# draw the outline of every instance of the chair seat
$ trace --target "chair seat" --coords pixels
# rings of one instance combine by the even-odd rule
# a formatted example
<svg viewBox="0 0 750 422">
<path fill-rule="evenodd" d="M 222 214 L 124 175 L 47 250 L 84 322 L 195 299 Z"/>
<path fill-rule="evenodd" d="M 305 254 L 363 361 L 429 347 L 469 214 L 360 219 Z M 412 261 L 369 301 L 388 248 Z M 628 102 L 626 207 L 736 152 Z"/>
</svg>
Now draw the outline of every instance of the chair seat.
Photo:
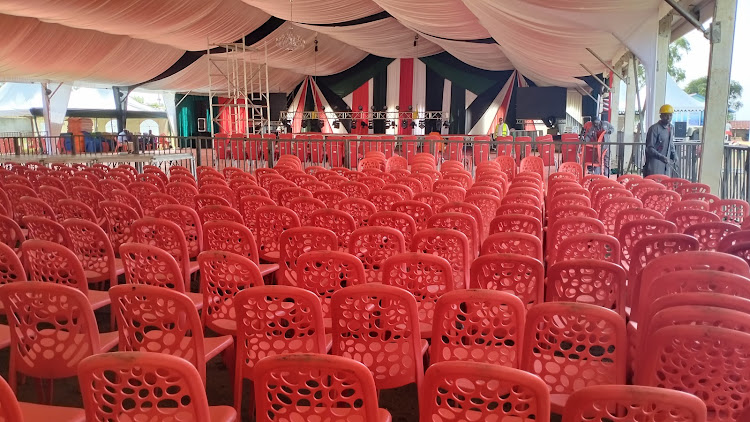
<svg viewBox="0 0 750 422">
<path fill-rule="evenodd" d="M 190 261 L 189 266 L 189 274 L 191 274 L 191 275 L 199 270 L 199 263 L 196 261 Z"/>
<path fill-rule="evenodd" d="M 66 407 L 42 405 L 33 403 L 19 402 L 24 421 L 33 422 L 37 421 L 52 420 L 59 422 L 85 422 L 85 413 L 83 409 L 79 409 Z"/>
<path fill-rule="evenodd" d="M 109 273 L 99 273 L 89 270 L 85 271 L 88 283 L 97 283 L 109 280 Z M 124 275 L 124 267 L 121 259 L 116 259 L 114 262 L 116 276 Z"/>
<path fill-rule="evenodd" d="M 550 394 L 551 412 L 555 414 L 561 415 L 567 401 L 569 397 L 569 394 Z"/>
<path fill-rule="evenodd" d="M 203 294 L 201 293 L 197 293 L 187 292 L 185 293 L 195 305 L 197 310 L 201 310 L 203 306 Z"/>
<path fill-rule="evenodd" d="M 259 256 L 261 260 L 273 263 L 277 263 L 280 259 L 280 252 L 278 251 L 275 251 L 267 253 L 261 254 Z"/>
<path fill-rule="evenodd" d="M 260 264 L 259 267 L 260 272 L 262 276 L 266 276 L 267 275 L 275 272 L 279 269 L 279 265 L 277 264 Z"/>
<path fill-rule="evenodd" d="M 94 311 L 108 305 L 112 302 L 111 301 L 108 291 L 89 290 L 87 297 L 91 306 Z"/>
<path fill-rule="evenodd" d="M 233 343 L 233 337 L 230 335 L 224 335 L 226 336 L 214 337 L 208 337 L 204 338 L 204 344 L 205 360 L 208 361 L 229 347 L 231 347 Z"/>
<path fill-rule="evenodd" d="M 229 335 L 234 336 L 236 332 L 237 325 L 235 320 L 227 319 L 219 319 L 206 322 L 206 327 L 216 333 L 223 335 Z"/>
<path fill-rule="evenodd" d="M 237 415 L 236 411 L 233 407 L 229 406 L 209 406 L 209 412 L 210 422 L 233 422 L 237 421 Z"/>
<path fill-rule="evenodd" d="M 112 332 L 102 333 L 99 334 L 99 340 L 102 353 L 108 352 L 114 348 L 118 344 L 119 340 L 119 334 L 116 330 Z"/>
<path fill-rule="evenodd" d="M 11 342 L 11 336 L 10 327 L 7 325 L 0 325 L 0 349 L 2 349 L 10 346 Z"/>
<path fill-rule="evenodd" d="M 420 322 L 419 324 L 420 328 L 420 337 L 423 339 L 430 339 L 432 335 L 432 324 L 424 322 Z"/>
<path fill-rule="evenodd" d="M 283 420 L 294 421 L 301 421 L 305 420 L 302 414 L 308 414 L 308 406 L 295 406 L 293 407 L 285 407 L 283 415 L 285 416 Z M 382 408 L 378 408 L 377 413 L 377 422 L 391 422 L 392 420 L 391 416 L 388 410 Z M 346 421 L 350 418 L 343 417 L 341 418 L 327 418 L 324 420 L 335 420 Z"/>
</svg>

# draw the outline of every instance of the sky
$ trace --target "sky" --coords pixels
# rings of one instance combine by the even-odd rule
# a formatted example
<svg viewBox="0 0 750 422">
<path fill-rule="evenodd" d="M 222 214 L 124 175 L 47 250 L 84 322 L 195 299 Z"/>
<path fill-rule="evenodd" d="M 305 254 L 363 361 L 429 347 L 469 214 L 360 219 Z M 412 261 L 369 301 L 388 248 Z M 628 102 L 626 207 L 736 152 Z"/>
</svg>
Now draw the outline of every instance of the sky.
<svg viewBox="0 0 750 422">
<path fill-rule="evenodd" d="M 745 105 L 736 114 L 736 120 L 750 120 L 750 57 L 747 53 L 747 45 L 750 40 L 750 25 L 745 24 L 750 20 L 750 0 L 739 0 L 737 10 L 733 57 L 731 72 L 731 79 L 740 82 L 744 89 L 742 101 Z M 685 36 L 691 46 L 691 51 L 680 61 L 679 66 L 686 71 L 686 79 L 679 85 L 684 88 L 689 81 L 708 75 L 708 61 L 710 49 L 710 43 L 699 31 L 695 30 Z"/>
</svg>

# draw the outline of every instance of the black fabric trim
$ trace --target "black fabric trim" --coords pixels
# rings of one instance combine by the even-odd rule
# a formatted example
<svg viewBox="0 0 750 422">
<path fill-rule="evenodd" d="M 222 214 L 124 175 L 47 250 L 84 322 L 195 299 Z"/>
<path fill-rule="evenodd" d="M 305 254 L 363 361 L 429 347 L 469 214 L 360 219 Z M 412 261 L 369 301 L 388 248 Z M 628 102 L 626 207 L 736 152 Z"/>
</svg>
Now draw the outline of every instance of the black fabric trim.
<svg viewBox="0 0 750 422">
<path fill-rule="evenodd" d="M 425 33 L 417 30 L 413 30 L 416 32 L 420 34 L 420 35 L 432 37 L 438 39 L 450 41 L 463 42 L 479 44 L 495 44 L 500 45 L 495 39 L 491 37 L 480 39 L 470 39 L 468 40 L 447 38 Z"/>
<path fill-rule="evenodd" d="M 344 100 L 325 85 L 316 80 L 319 89 L 323 96 L 326 100 L 331 108 L 335 112 L 347 112 L 351 111 L 351 110 Z M 348 133 L 351 126 L 351 119 L 343 119 L 339 120 Z"/>
<path fill-rule="evenodd" d="M 386 70 L 388 65 L 396 59 L 384 58 L 370 54 L 350 68 L 336 74 L 317 77 L 316 80 L 319 84 L 323 84 L 330 88 L 335 94 L 343 98 L 351 93 L 378 73 Z"/>
<path fill-rule="evenodd" d="M 387 93 L 387 70 L 384 69 L 373 76 L 373 101 L 372 105 L 375 109 L 375 111 L 385 110 Z M 385 121 L 379 119 L 373 121 L 373 130 L 375 134 L 385 134 Z"/>
<path fill-rule="evenodd" d="M 425 104 L 426 110 L 436 111 L 438 110 L 442 110 L 443 94 L 445 80 L 443 77 L 428 66 L 426 66 L 426 81 Z M 440 120 L 434 119 L 425 119 L 425 133 L 440 132 L 442 123 Z"/>
<path fill-rule="evenodd" d="M 206 54 L 206 50 L 198 51 L 187 51 L 175 63 L 162 73 L 147 81 L 131 86 L 133 88 L 149 83 L 161 80 L 174 75 L 179 72 L 185 69 Z M 265 38 L 287 21 L 274 17 L 270 17 L 266 22 L 249 34 L 241 39 L 235 41 L 235 43 L 242 43 L 244 38 L 245 45 L 250 46 L 257 43 Z M 225 52 L 225 48 L 217 47 L 210 50 L 212 54 L 216 54 Z"/>
<path fill-rule="evenodd" d="M 328 27 L 342 27 L 359 25 L 389 18 L 393 18 L 387 11 L 383 11 L 378 13 L 353 20 L 335 23 L 323 24 L 312 24 L 299 22 L 302 24 L 311 26 Z M 342 7 L 346 7 L 343 4 Z"/>
<path fill-rule="evenodd" d="M 466 106 L 465 102 L 466 98 L 466 90 L 462 87 L 456 84 L 451 84 L 450 118 L 450 125 L 449 134 L 462 134 L 466 133 Z"/>
</svg>

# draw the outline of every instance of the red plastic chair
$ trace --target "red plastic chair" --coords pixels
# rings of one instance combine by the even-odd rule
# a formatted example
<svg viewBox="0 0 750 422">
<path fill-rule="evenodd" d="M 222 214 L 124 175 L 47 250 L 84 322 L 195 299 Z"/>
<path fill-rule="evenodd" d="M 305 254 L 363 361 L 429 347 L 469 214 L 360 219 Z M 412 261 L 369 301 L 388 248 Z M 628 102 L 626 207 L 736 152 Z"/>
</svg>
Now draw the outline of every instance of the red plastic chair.
<svg viewBox="0 0 750 422">
<path fill-rule="evenodd" d="M 368 200 L 373 203 L 378 211 L 389 211 L 395 203 L 405 199 L 397 193 L 392 191 L 380 190 L 375 190 L 370 193 Z"/>
<path fill-rule="evenodd" d="M 461 187 L 467 190 L 471 188 L 473 183 L 473 179 L 472 174 L 462 168 L 457 170 L 452 170 L 444 174 L 443 178 L 444 182 L 450 180 L 459 182 Z"/>
<path fill-rule="evenodd" d="M 569 395 L 585 387 L 613 384 L 624 385 L 627 353 L 627 342 L 625 320 L 615 312 L 596 305 L 558 302 L 538 304 L 530 309 L 527 314 L 524 342 L 521 354 L 521 369 L 538 376 L 547 383 L 551 396 L 552 412 L 560 415 Z"/>
<path fill-rule="evenodd" d="M 108 237 L 110 238 L 115 253 L 118 253 L 120 247 L 123 243 L 132 242 L 134 238 L 132 230 L 132 224 L 140 218 L 136 211 L 126 205 L 112 201 L 102 201 L 99 205 L 105 217 Z"/>
<path fill-rule="evenodd" d="M 202 309 L 203 298 L 201 293 L 191 293 L 188 288 L 183 278 L 183 273 L 181 267 L 173 256 L 168 252 L 155 246 L 139 243 L 127 243 L 120 246 L 120 254 L 125 272 L 126 284 L 144 284 L 172 289 L 185 294 L 189 297 L 198 309 Z"/>
<path fill-rule="evenodd" d="M 648 219 L 630 221 L 621 227 L 618 239 L 621 246 L 621 263 L 628 272 L 631 264 L 631 259 L 634 255 L 634 248 L 638 241 L 662 234 L 673 234 L 678 233 L 676 226 L 672 223 L 664 220 Z"/>
<path fill-rule="evenodd" d="M 193 207 L 195 202 L 194 197 L 199 193 L 197 188 L 191 184 L 179 182 L 171 182 L 165 186 L 165 192 L 175 198 L 179 204 L 184 205 L 189 207 Z"/>
<path fill-rule="evenodd" d="M 99 220 L 92 209 L 82 202 L 69 199 L 63 199 L 59 201 L 57 210 L 59 217 L 62 221 L 73 218 L 89 221 L 98 224 Z"/>
<path fill-rule="evenodd" d="M 341 191 L 334 189 L 327 189 L 314 192 L 313 197 L 320 200 L 325 203 L 327 208 L 334 208 L 336 204 L 347 198 L 347 195 Z"/>
<path fill-rule="evenodd" d="M 433 214 L 433 209 L 428 204 L 415 200 L 406 200 L 404 201 L 400 201 L 393 204 L 392 211 L 406 214 L 414 220 L 416 226 L 416 230 L 421 230 L 427 228 L 427 221 Z"/>
<path fill-rule="evenodd" d="M 645 386 L 621 386 L 611 385 L 586 387 L 570 395 L 562 414 L 562 422 L 585 422 L 610 420 L 614 422 L 636 422 L 660 419 L 690 422 L 706 422 L 706 406 L 700 398 L 685 392 Z"/>
<path fill-rule="evenodd" d="M 371 227 L 365 227 L 354 230 L 351 235 L 348 248 L 349 253 L 359 258 L 362 262 L 364 266 L 367 283 L 379 282 L 383 282 L 383 273 L 381 270 L 384 262 L 393 255 L 405 253 L 405 246 L 404 235 L 398 230 L 391 227 L 373 226 Z"/>
<path fill-rule="evenodd" d="M 514 232 L 530 234 L 541 238 L 543 232 L 542 229 L 542 224 L 540 220 L 532 216 L 519 214 L 509 214 L 497 216 L 490 222 L 490 235 L 505 232 L 507 233 Z"/>
<path fill-rule="evenodd" d="M 11 247 L 3 243 L 0 243 L 0 285 L 2 285 L 18 281 L 26 281 L 27 279 L 26 272 L 18 255 Z"/>
<path fill-rule="evenodd" d="M 373 374 L 377 389 L 386 389 L 395 388 L 415 382 L 419 391 L 422 387 L 423 369 L 422 364 L 423 356 L 427 349 L 427 341 L 420 341 L 420 332 L 416 299 L 407 291 L 396 287 L 379 284 L 363 284 L 336 291 L 331 297 L 333 346 L 332 354 L 356 360 L 365 364 Z"/>
<path fill-rule="evenodd" d="M 196 210 L 201 223 L 204 224 L 210 221 L 230 221 L 242 224 L 244 220 L 242 214 L 238 211 L 228 206 L 220 205 L 209 205 Z"/>
<path fill-rule="evenodd" d="M 619 241 L 612 236 L 604 234 L 594 233 L 573 235 L 561 241 L 557 249 L 556 258 L 556 262 L 565 261 L 575 259 L 591 259 L 620 265 L 621 261 L 620 253 L 621 249 Z"/>
<path fill-rule="evenodd" d="M 8 246 L 17 253 L 19 253 L 21 244 L 25 241 L 25 237 L 21 228 L 12 218 L 0 215 L 0 242 Z"/>
<path fill-rule="evenodd" d="M 18 401 L 12 389 L 4 379 L 0 379 L 0 420 L 6 421 L 27 422 L 48 419 L 54 415 L 54 420 L 62 422 L 85 422 L 85 415 L 83 410 L 68 407 L 52 406 L 23 402 Z"/>
<path fill-rule="evenodd" d="M 534 172 L 539 174 L 540 176 L 544 177 L 544 167 L 545 167 L 543 159 L 541 157 L 533 156 L 526 156 L 521 160 L 520 165 L 520 172 L 529 171 Z"/>
<path fill-rule="evenodd" d="M 84 187 L 92 189 L 96 189 L 96 186 L 93 181 L 92 181 L 80 176 L 74 176 L 66 179 L 66 187 L 68 194 L 72 194 L 72 190 L 78 187 Z"/>
<path fill-rule="evenodd" d="M 603 175 L 597 174 L 590 174 L 584 176 L 581 184 L 585 189 L 590 190 L 592 185 L 595 181 L 606 181 L 608 182 L 612 180 L 608 177 Z"/>
<path fill-rule="evenodd" d="M 369 195 L 370 191 L 367 185 L 363 184 L 365 183 L 351 181 L 344 183 L 341 187 L 341 191 L 346 197 L 353 198 L 367 199 Z"/>
<path fill-rule="evenodd" d="M 54 210 L 54 211 L 59 217 L 60 212 L 59 207 L 59 201 L 64 200 L 69 198 L 67 194 L 64 189 L 60 189 L 55 187 L 47 186 L 40 186 L 38 190 L 38 194 L 40 199 L 41 199 Z"/>
<path fill-rule="evenodd" d="M 255 211 L 255 222 L 257 242 L 259 250 L 259 256 L 261 260 L 272 262 L 278 262 L 279 258 L 279 237 L 282 232 L 291 228 L 300 226 L 300 222 L 298 216 L 292 211 L 286 208 L 278 206 L 262 206 Z"/>
<path fill-rule="evenodd" d="M 635 298 L 639 297 L 640 281 L 641 273 L 650 261 L 660 256 L 690 251 L 699 251 L 699 242 L 694 238 L 687 235 L 675 233 L 665 233 L 663 234 L 651 234 L 636 241 L 632 247 L 628 270 L 628 274 L 629 286 L 628 290 L 631 297 Z"/>
<path fill-rule="evenodd" d="M 408 214 L 395 211 L 379 211 L 369 216 L 367 223 L 368 226 L 374 226 L 389 227 L 397 230 L 402 234 L 407 245 L 410 245 L 417 230 L 416 224 L 413 218 Z"/>
<path fill-rule="evenodd" d="M 637 322 L 642 321 L 642 307 L 651 301 L 646 297 L 655 297 L 651 286 L 656 284 L 659 278 L 673 272 L 692 270 L 711 270 L 738 275 L 744 277 L 750 277 L 750 268 L 746 262 L 740 258 L 728 254 L 713 252 L 690 251 L 677 254 L 668 254 L 653 259 L 643 270 L 641 274 L 639 294 L 632 297 L 630 319 Z M 698 280 L 709 281 L 704 285 L 716 287 L 710 288 L 700 288 L 695 290 L 705 290 L 710 291 L 722 285 L 711 281 L 710 276 L 696 274 L 697 280 L 691 282 L 686 272 L 676 281 L 680 284 L 687 286 L 698 283 Z M 721 274 L 715 274 L 715 278 L 719 278 Z"/>
<path fill-rule="evenodd" d="M 297 285 L 296 278 L 296 267 L 299 256 L 307 252 L 315 250 L 336 250 L 338 247 L 338 241 L 335 233 L 329 229 L 323 228 L 303 226 L 286 230 L 280 236 L 280 261 L 279 259 L 280 272 L 277 279 L 280 284 L 293 285 Z"/>
<path fill-rule="evenodd" d="M 380 190 L 387 183 L 382 179 L 377 177 L 365 176 L 366 177 L 361 177 L 356 181 L 363 184 L 368 187 L 370 193 L 375 192 L 373 191 Z M 349 181 L 343 181 L 340 186 L 342 186 Z"/>
<path fill-rule="evenodd" d="M 496 216 L 519 214 L 531 217 L 541 222 L 543 219 L 542 209 L 537 206 L 528 204 L 520 203 L 513 203 L 511 204 L 505 204 L 500 206 L 497 211 Z"/>
<path fill-rule="evenodd" d="M 463 201 L 466 195 L 466 191 L 463 187 L 455 186 L 444 186 L 442 187 L 435 187 L 433 192 L 445 195 L 449 202 L 459 202 Z"/>
<path fill-rule="evenodd" d="M 750 334 L 725 328 L 687 325 L 677 325 L 663 328 L 655 332 L 646 346 L 644 357 L 639 364 L 636 374 L 636 379 L 639 384 L 684 391 L 702 397 L 708 410 L 709 420 L 722 421 L 738 421 L 750 396 L 749 382 L 744 378 L 734 379 L 735 375 L 743 371 L 745 361 L 742 351 L 750 349 Z"/>
<path fill-rule="evenodd" d="M 297 260 L 295 287 L 299 287 L 313 292 L 321 299 L 324 317 L 330 318 L 331 312 L 330 297 L 337 290 L 353 285 L 366 283 L 366 277 L 363 264 L 357 257 L 347 253 L 336 251 L 315 250 L 300 255 Z"/>
<path fill-rule="evenodd" d="M 310 224 L 314 227 L 324 228 L 332 230 L 336 234 L 338 241 L 338 248 L 343 251 L 348 249 L 349 245 L 349 241 L 353 231 L 357 228 L 357 223 L 352 216 L 343 211 L 330 208 L 325 208 L 313 212 L 310 217 Z"/>
<path fill-rule="evenodd" d="M 235 254 L 216 251 L 205 251 L 200 254 L 198 258 L 201 274 L 202 309 L 201 318 L 202 324 L 216 333 L 236 336 L 237 328 L 237 315 L 235 311 L 235 296 L 244 289 L 253 288 L 264 285 L 262 274 L 257 264 L 249 259 Z"/>
<path fill-rule="evenodd" d="M 547 218 L 547 227 L 554 227 L 554 224 L 561 219 L 573 217 L 586 217 L 594 219 L 597 219 L 598 213 L 593 208 L 575 205 L 570 205 L 562 207 L 549 210 Z"/>
<path fill-rule="evenodd" d="M 75 285 L 66 285 L 49 282 L 6 283 L 0 290 L 0 300 L 3 304 L 10 325 L 11 339 L 8 380 L 12 390 L 16 391 L 18 373 L 43 380 L 50 380 L 49 385 L 38 392 L 41 396 L 39 401 L 49 404 L 52 400 L 52 386 L 55 379 L 72 377 L 76 375 L 76 369 L 81 359 L 94 354 L 105 353 L 117 344 L 117 332 L 99 334 L 96 319 L 90 303 L 84 291 L 77 289 Z"/>
<path fill-rule="evenodd" d="M 549 257 L 549 262 L 553 263 L 557 262 L 557 256 L 563 241 L 569 237 L 579 234 L 605 234 L 605 228 L 602 222 L 594 218 L 584 217 L 567 217 L 558 219 L 549 229 L 547 236 L 547 250 Z"/>
<path fill-rule="evenodd" d="M 720 252 L 726 251 L 729 247 L 736 244 L 750 241 L 750 230 L 741 230 L 736 232 L 728 234 L 721 239 L 718 244 L 716 249 Z"/>
<path fill-rule="evenodd" d="M 133 233 L 135 242 L 155 246 L 171 254 L 182 268 L 183 274 L 183 278 L 186 282 L 185 289 L 189 291 L 189 280 L 193 273 L 197 272 L 198 268 L 198 263 L 190 260 L 190 258 L 186 236 L 178 224 L 169 220 L 147 217 L 134 221 L 131 229 Z"/>
<path fill-rule="evenodd" d="M 689 192 L 691 193 L 686 193 L 682 195 L 683 200 L 699 200 L 705 202 L 710 205 L 715 203 L 721 199 L 717 196 L 711 193 Z"/>
<path fill-rule="evenodd" d="M 543 261 L 543 252 L 541 239 L 534 235 L 523 233 L 502 232 L 496 233 L 490 236 L 483 242 L 480 255 L 487 255 L 499 253 L 504 254 L 516 254 L 528 256 Z"/>
<path fill-rule="evenodd" d="M 79 219 L 68 219 L 62 223 L 69 236 L 73 250 L 82 264 L 88 283 L 102 283 L 109 280 L 109 287 L 116 285 L 118 277 L 124 273 L 121 261 L 116 259 L 110 240 L 100 226 L 93 222 Z"/>
<path fill-rule="evenodd" d="M 671 191 L 654 190 L 643 193 L 640 197 L 642 201 L 644 208 L 656 211 L 663 215 L 667 215 L 667 212 L 671 209 L 673 205 L 682 200 L 678 193 Z"/>
<path fill-rule="evenodd" d="M 465 234 L 459 231 L 455 230 L 439 228 L 431 228 L 420 231 L 415 235 L 411 245 L 411 251 L 440 256 L 450 262 L 453 273 L 454 284 L 456 288 L 467 288 L 469 285 L 469 268 L 473 254 L 469 241 Z"/>
<path fill-rule="evenodd" d="M 670 211 L 666 217 L 666 219 L 674 223 L 677 227 L 678 232 L 682 233 L 692 225 L 701 223 L 720 222 L 721 220 L 719 216 L 711 212 L 696 210 L 677 210 L 675 211 Z"/>
<path fill-rule="evenodd" d="M 390 414 L 384 409 L 378 409 L 377 391 L 371 372 L 361 363 L 343 357 L 318 354 L 294 354 L 269 357 L 258 362 L 255 371 L 255 395 L 257 407 L 256 417 L 258 421 L 275 421 L 281 418 L 298 421 L 319 419 L 326 420 L 355 420 L 369 422 L 385 422 L 391 420 Z"/>
<path fill-rule="evenodd" d="M 31 197 L 25 196 L 20 198 L 15 207 L 20 207 L 24 216 L 23 218 L 32 217 L 37 217 L 47 219 L 53 222 L 57 222 L 56 214 L 52 207 L 43 200 L 36 197 Z"/>
<path fill-rule="evenodd" d="M 725 199 L 714 202 L 710 206 L 710 210 L 719 216 L 722 222 L 723 221 L 742 226 L 744 221 L 750 213 L 750 206 L 747 201 L 732 199 Z"/>
<path fill-rule="evenodd" d="M 100 217 L 104 214 L 106 216 L 105 212 L 101 207 L 101 203 L 106 200 L 104 195 L 96 190 L 84 187 L 73 188 L 71 199 L 73 199 L 82 202 L 91 208 L 99 218 L 100 225 L 106 224 L 106 217 Z M 109 195 L 117 189 L 114 189 L 108 192 Z"/>
<path fill-rule="evenodd" d="M 663 217 L 657 212 L 641 208 L 626 208 L 619 211 L 615 217 L 614 222 L 614 232 L 613 236 L 619 238 L 622 227 L 626 224 L 630 222 L 642 220 L 663 220 Z"/>
<path fill-rule="evenodd" d="M 728 235 L 740 231 L 740 228 L 733 224 L 725 222 L 702 223 L 695 224 L 687 228 L 684 233 L 697 239 L 699 243 L 699 250 L 704 251 L 716 251 L 720 242 Z"/>
<path fill-rule="evenodd" d="M 693 193 L 710 193 L 710 186 L 700 183 L 684 183 L 672 188 L 680 194 Z"/>
<path fill-rule="evenodd" d="M 625 317 L 625 291 L 627 275 L 621 266 L 617 264 L 591 259 L 575 259 L 557 262 L 549 267 L 547 271 L 547 285 L 546 302 L 573 302 L 593 304 L 612 310 Z"/>
<path fill-rule="evenodd" d="M 155 208 L 150 196 L 154 193 L 162 193 L 162 191 L 157 187 L 152 184 L 144 182 L 134 182 L 127 186 L 127 192 L 135 197 L 142 209 L 145 215 L 152 216 Z M 110 197 L 113 197 L 115 190 L 110 193 Z"/>
<path fill-rule="evenodd" d="M 137 198 L 126 191 L 115 190 L 111 192 L 109 200 L 110 199 L 113 201 L 121 203 L 128 206 L 132 208 L 137 212 L 140 217 L 144 215 L 142 206 Z"/>
<path fill-rule="evenodd" d="M 208 406 L 204 385 L 198 372 L 190 362 L 182 358 L 161 353 L 137 352 L 117 352 L 93 356 L 83 360 L 78 368 L 78 376 L 87 420 L 111 419 L 144 420 L 168 420 L 187 416 L 188 420 L 218 422 L 227 422 L 236 421 L 237 413 L 229 406 Z M 141 394 L 141 389 L 133 386 L 149 386 L 162 394 Z"/>
<path fill-rule="evenodd" d="M 240 199 L 239 206 L 239 210 L 243 218 L 245 224 L 252 232 L 257 234 L 256 225 L 256 212 L 260 207 L 267 206 L 276 206 L 275 202 L 269 198 L 264 196 L 259 196 L 252 195 L 248 196 L 245 196 Z"/>
<path fill-rule="evenodd" d="M 429 338 L 432 332 L 433 315 L 436 302 L 441 295 L 454 289 L 454 280 L 450 263 L 446 259 L 434 255 L 419 253 L 404 253 L 389 257 L 382 263 L 382 282 L 387 285 L 398 287 L 410 291 L 417 301 L 419 326 L 422 338 Z"/>
<path fill-rule="evenodd" d="M 625 189 L 606 189 L 604 190 L 599 190 L 595 198 L 592 202 L 592 207 L 600 213 L 603 211 L 604 204 L 608 201 L 612 199 L 619 199 L 634 198 L 631 192 Z M 639 207 L 642 207 L 642 203 L 640 203 Z"/>
<path fill-rule="evenodd" d="M 192 259 L 196 258 L 203 249 L 203 230 L 200 218 L 197 212 L 191 208 L 182 205 L 174 204 L 159 205 L 154 211 L 154 217 L 174 222 L 180 226 L 185 236 L 188 247 L 188 256 Z"/>
<path fill-rule="evenodd" d="M 241 415 L 241 405 L 243 393 L 243 380 L 248 379 L 256 382 L 256 365 L 262 360 L 270 356 L 285 355 L 296 353 L 313 353 L 326 354 L 331 344 L 330 338 L 326 338 L 322 308 L 319 300 L 314 293 L 299 288 L 284 286 L 260 286 L 241 291 L 234 297 L 233 314 L 237 315 L 237 344 L 234 392 L 236 412 Z M 250 414 L 253 410 L 253 400 L 251 399 Z M 281 323 L 284 327 L 283 331 L 278 330 Z"/>
<path fill-rule="evenodd" d="M 188 361 L 197 368 L 204 385 L 206 381 L 206 363 L 213 358 L 233 345 L 233 338 L 229 335 L 205 338 L 203 334 L 203 326 L 193 302 L 186 296 L 178 292 L 154 286 L 144 285 L 121 285 L 112 287 L 109 291 L 118 328 L 119 338 L 118 351 L 132 351 L 155 352 L 180 357 Z"/>
<path fill-rule="evenodd" d="M 62 245 L 67 248 L 71 248 L 72 244 L 71 240 L 66 231 L 60 224 L 52 220 L 43 217 L 29 216 L 25 216 L 21 219 L 23 223 L 28 229 L 27 239 L 33 239 L 42 240 Z"/>
<path fill-rule="evenodd" d="M 581 182 L 583 179 L 584 173 L 583 169 L 581 165 L 573 161 L 567 161 L 567 160 L 561 164 L 558 168 L 558 172 L 566 172 L 570 173 L 574 175 L 576 181 Z"/>
<path fill-rule="evenodd" d="M 252 184 L 246 184 L 241 184 L 241 185 L 235 189 L 235 202 L 239 208 L 241 198 L 248 196 L 262 196 L 270 198 L 268 192 L 263 188 L 259 186 Z"/>
<path fill-rule="evenodd" d="M 422 192 L 414 196 L 414 200 L 416 200 L 426 204 L 430 206 L 434 212 L 438 207 L 448 203 L 448 198 L 444 195 L 439 193 L 433 192 Z"/>
<path fill-rule="evenodd" d="M 641 201 L 635 198 L 615 198 L 604 201 L 600 207 L 598 218 L 605 226 L 606 235 L 617 236 L 616 223 L 618 214 L 622 211 L 630 209 L 642 209 L 643 205 Z"/>
<path fill-rule="evenodd" d="M 544 381 L 533 375 L 516 369 L 491 364 L 472 362 L 441 362 L 430 366 L 425 373 L 424 388 L 419 395 L 420 421 L 441 421 L 445 420 L 466 421 L 489 421 L 493 420 L 506 421 L 510 420 L 544 422 L 550 422 L 550 396 Z"/>
<path fill-rule="evenodd" d="M 326 208 L 326 204 L 321 201 L 321 200 L 310 197 L 298 197 L 291 200 L 286 207 L 296 213 L 302 225 L 310 225 L 310 218 L 313 212 Z"/>
<path fill-rule="evenodd" d="M 692 210 L 709 211 L 710 206 L 707 202 L 700 200 L 682 200 L 672 205 L 667 214 L 678 211 L 685 210 Z"/>
<path fill-rule="evenodd" d="M 230 207 L 230 201 L 223 197 L 217 195 L 211 194 L 202 194 L 200 193 L 194 196 L 195 203 L 194 207 L 197 211 L 204 207 L 216 205 Z"/>
<path fill-rule="evenodd" d="M 520 361 L 520 349 L 522 345 L 526 311 L 523 303 L 516 296 L 503 292 L 471 289 L 447 292 L 438 299 L 435 311 L 431 345 L 431 363 L 447 361 L 465 361 L 489 363 L 518 369 Z M 495 329 L 487 330 L 490 326 Z"/>
<path fill-rule="evenodd" d="M 514 295 L 521 299 L 527 308 L 544 301 L 544 268 L 542 262 L 537 259 L 527 256 L 512 254 L 490 254 L 478 257 L 471 265 L 471 279 L 470 288 L 476 288 L 503 291 Z"/>
<path fill-rule="evenodd" d="M 473 216 L 458 212 L 441 212 L 432 216 L 428 221 L 428 228 L 440 228 L 456 230 L 466 235 L 469 242 L 469 250 L 471 251 L 470 260 L 478 255 L 481 242 L 477 226 L 477 222 Z M 475 214 L 480 214 L 477 209 L 474 207 Z M 451 206 L 450 202 L 447 206 Z"/>
<path fill-rule="evenodd" d="M 367 200 L 358 198 L 348 198 L 335 205 L 335 209 L 340 210 L 345 212 L 354 218 L 357 227 L 362 227 L 366 225 L 369 218 L 372 214 L 376 212 L 376 209 L 374 204 Z"/>
<path fill-rule="evenodd" d="M 582 195 L 576 194 L 560 194 L 551 199 L 549 203 L 548 209 L 551 211 L 561 207 L 573 206 L 577 206 L 589 208 L 591 207 L 591 200 L 587 197 Z"/>
</svg>

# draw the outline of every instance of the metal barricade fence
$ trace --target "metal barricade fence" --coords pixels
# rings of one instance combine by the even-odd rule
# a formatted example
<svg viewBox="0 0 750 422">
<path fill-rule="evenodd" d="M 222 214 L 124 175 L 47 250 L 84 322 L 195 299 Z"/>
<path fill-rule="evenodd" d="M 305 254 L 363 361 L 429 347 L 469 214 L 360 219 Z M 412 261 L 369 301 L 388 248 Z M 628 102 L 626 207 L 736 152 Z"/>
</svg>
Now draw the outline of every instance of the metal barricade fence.
<svg viewBox="0 0 750 422">
<path fill-rule="evenodd" d="M 264 135 L 254 138 L 246 138 L 240 135 L 229 137 L 179 137 L 157 136 L 152 139 L 135 137 L 127 142 L 118 142 L 118 135 L 103 135 L 94 139 L 80 135 L 55 137 L 35 136 L 7 136 L 0 138 L 0 162 L 25 162 L 102 163 L 114 166 L 124 163 L 139 167 L 145 164 L 157 165 L 166 172 L 171 165 L 181 165 L 192 169 L 196 166 L 210 166 L 220 170 L 232 166 L 249 172 L 264 167 L 272 167 L 281 155 L 292 154 L 299 157 L 304 167 L 314 166 L 357 168 L 357 163 L 370 151 L 379 151 L 388 156 L 397 155 L 407 158 L 418 153 L 429 153 L 435 156 L 438 163 L 448 160 L 460 160 L 472 174 L 478 162 L 502 155 L 512 155 L 518 162 L 530 155 L 541 157 L 547 173 L 556 171 L 560 164 L 566 161 L 586 162 L 586 173 L 598 173 L 602 170 L 598 159 L 599 151 L 608 151 L 611 174 L 641 173 L 645 146 L 641 143 L 608 142 L 594 145 L 578 141 L 540 141 L 536 133 L 515 132 L 512 141 L 492 141 L 487 138 L 464 135 L 447 135 L 439 140 L 426 136 L 396 136 L 317 134 L 288 136 Z M 722 168 L 721 197 L 749 199 L 750 183 L 747 163 L 750 156 L 746 146 L 726 146 Z M 701 143 L 687 141 L 676 143 L 678 177 L 697 182 L 700 165 Z M 533 141 L 517 141 L 520 136 L 529 136 Z M 631 155 L 624 154 L 629 148 Z"/>
</svg>

